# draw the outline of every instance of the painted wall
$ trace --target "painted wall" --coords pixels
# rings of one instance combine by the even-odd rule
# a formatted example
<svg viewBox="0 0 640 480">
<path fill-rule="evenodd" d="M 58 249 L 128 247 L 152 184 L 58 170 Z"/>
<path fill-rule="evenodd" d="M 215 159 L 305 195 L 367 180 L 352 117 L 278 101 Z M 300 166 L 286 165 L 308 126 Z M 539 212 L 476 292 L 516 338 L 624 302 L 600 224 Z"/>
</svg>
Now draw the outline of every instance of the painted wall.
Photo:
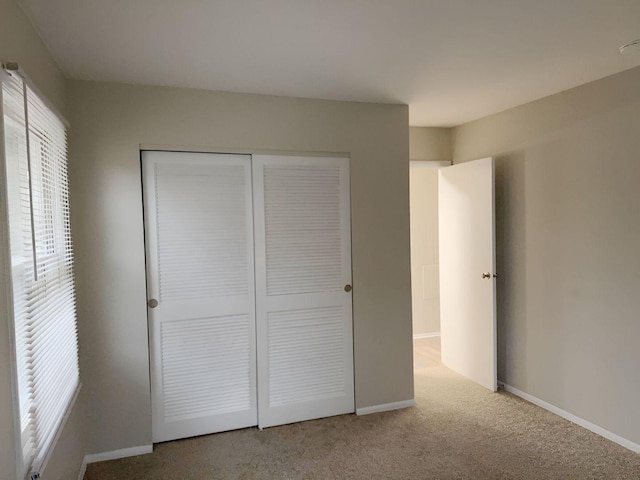
<svg viewBox="0 0 640 480">
<path fill-rule="evenodd" d="M 438 209 L 437 168 L 426 168 L 417 161 L 450 161 L 452 157 L 452 128 L 410 127 L 409 136 L 410 159 L 414 161 L 410 171 L 410 215 L 411 237 L 412 302 L 413 336 L 440 332 L 439 288 Z"/>
<path fill-rule="evenodd" d="M 496 155 L 498 286 L 499 376 L 504 382 L 636 443 L 640 443 L 640 351 L 637 344 L 640 337 L 640 219 L 640 67 L 529 104 L 458 127 L 454 132 L 454 163 Z"/>
<path fill-rule="evenodd" d="M 13 0 L 0 0 L 0 61 L 11 61 L 18 62 L 44 96 L 63 114 L 67 111 L 66 92 L 66 81 L 25 14 Z M 8 320 L 10 309 L 10 284 L 4 270 L 9 264 L 4 197 L 0 201 L 0 213 L 4 217 L 0 224 L 0 322 L 0 479 L 15 480 L 22 463 L 14 446 L 14 437 L 19 427 L 14 428 L 13 407 L 12 378 L 10 335 Z M 63 431 L 57 448 L 53 453 L 46 469 L 46 478 L 51 480 L 76 478 L 84 455 L 82 420 L 78 403 L 72 412 L 70 420 Z M 0 184 L 4 184 L 4 163 L 0 169 Z"/>
<path fill-rule="evenodd" d="M 411 240 L 412 305 L 413 335 L 417 336 L 436 333 L 440 332 L 439 271 L 438 222 L 438 169 L 419 165 L 426 162 L 412 162 L 410 169 L 410 218 Z"/>
<path fill-rule="evenodd" d="M 44 44 L 23 11 L 14 0 L 0 0 L 0 62 L 18 62 L 42 93 L 62 114 L 66 114 L 66 80 Z"/>
<path fill-rule="evenodd" d="M 425 160 L 434 161 L 451 160 L 452 156 L 452 128 L 415 127 L 410 127 L 409 140 L 410 160 Z"/>
<path fill-rule="evenodd" d="M 97 453 L 151 443 L 151 423 L 142 205 L 139 144 L 198 147 L 236 151 L 347 152 L 351 155 L 353 271 L 353 292 L 356 402 L 357 408 L 413 399 L 410 286 L 408 160 L 408 110 L 406 106 L 323 101 L 155 87 L 145 87 L 86 82 L 71 82 L 71 179 L 73 232 L 77 255 L 79 329 L 82 342 L 81 359 L 92 425 L 86 452 Z"/>
</svg>

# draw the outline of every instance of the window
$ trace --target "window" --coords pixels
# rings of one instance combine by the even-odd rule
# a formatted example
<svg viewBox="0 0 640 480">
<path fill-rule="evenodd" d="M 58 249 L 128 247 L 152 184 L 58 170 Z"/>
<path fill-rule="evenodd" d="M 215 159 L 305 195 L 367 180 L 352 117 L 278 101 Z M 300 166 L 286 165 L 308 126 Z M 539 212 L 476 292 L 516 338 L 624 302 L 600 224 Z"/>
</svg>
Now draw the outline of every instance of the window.
<svg viewBox="0 0 640 480">
<path fill-rule="evenodd" d="M 67 167 L 66 126 L 29 85 L 24 76 L 13 69 L 2 73 L 2 97 L 5 164 L 11 257 L 17 379 L 23 454 L 26 472 L 38 474 L 44 466 L 79 388 L 78 356 L 72 243 L 70 230 Z"/>
</svg>

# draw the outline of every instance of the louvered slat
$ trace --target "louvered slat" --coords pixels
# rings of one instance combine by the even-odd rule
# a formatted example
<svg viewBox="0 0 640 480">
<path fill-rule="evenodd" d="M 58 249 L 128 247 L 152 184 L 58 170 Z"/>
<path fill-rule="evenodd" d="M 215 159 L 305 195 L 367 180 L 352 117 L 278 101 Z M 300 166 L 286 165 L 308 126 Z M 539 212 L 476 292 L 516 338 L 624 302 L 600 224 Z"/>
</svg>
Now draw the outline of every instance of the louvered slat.
<svg viewBox="0 0 640 480">
<path fill-rule="evenodd" d="M 159 164 L 155 166 L 156 210 L 157 219 L 158 251 L 160 301 L 244 295 L 248 294 L 248 282 L 245 178 L 247 165 L 245 164 L 212 166 L 207 168 L 193 167 L 187 169 L 171 165 Z"/>
<path fill-rule="evenodd" d="M 162 369 L 164 404 L 164 417 L 167 422 L 207 415 L 216 415 L 244 410 L 250 407 L 250 371 L 249 330 L 249 315 L 235 315 L 233 316 L 169 322 L 162 323 Z"/>
<path fill-rule="evenodd" d="M 342 278 L 340 196 L 340 167 L 336 165 L 264 165 L 264 198 L 266 241 L 267 285 L 267 295 L 278 295 L 322 292 L 329 290 L 338 291 L 341 287 Z"/>
<path fill-rule="evenodd" d="M 269 370 L 269 392 L 270 406 L 281 406 L 302 401 L 315 400 L 344 394 L 344 379 L 343 316 L 342 307 L 334 307 L 269 313 L 268 318 Z"/>
</svg>

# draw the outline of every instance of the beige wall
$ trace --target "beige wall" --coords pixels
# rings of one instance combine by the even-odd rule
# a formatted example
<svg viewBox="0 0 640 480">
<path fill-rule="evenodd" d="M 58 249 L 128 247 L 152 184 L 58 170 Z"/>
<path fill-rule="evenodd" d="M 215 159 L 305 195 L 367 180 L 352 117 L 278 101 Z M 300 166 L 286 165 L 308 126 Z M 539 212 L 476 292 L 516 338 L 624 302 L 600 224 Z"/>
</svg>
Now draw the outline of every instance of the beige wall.
<svg viewBox="0 0 640 480">
<path fill-rule="evenodd" d="M 416 127 L 410 127 L 409 136 L 410 160 L 426 160 L 435 161 L 450 160 L 452 156 L 451 144 L 452 140 L 452 129 L 448 128 Z"/>
<path fill-rule="evenodd" d="M 454 134 L 454 162 L 496 155 L 498 269 L 499 375 L 506 383 L 632 441 L 640 444 L 640 356 L 637 343 L 640 336 L 640 132 L 640 67 L 456 128 Z"/>
<path fill-rule="evenodd" d="M 18 62 L 45 97 L 62 113 L 66 114 L 66 83 L 65 78 L 27 17 L 18 5 L 15 0 L 0 0 L 0 62 Z"/>
<path fill-rule="evenodd" d="M 145 282 L 145 270 L 139 144 L 157 144 L 237 151 L 347 152 L 351 155 L 353 271 L 353 291 L 356 405 L 360 407 L 413 399 L 410 283 L 408 161 L 408 110 L 406 106 L 322 101 L 154 87 L 139 87 L 105 83 L 71 82 L 71 179 L 73 232 L 76 249 L 81 360 L 93 427 L 86 450 L 91 454 L 152 443 Z"/>
<path fill-rule="evenodd" d="M 65 79 L 24 13 L 13 0 L 0 0 L 0 61 L 17 61 L 46 98 L 60 111 L 64 113 L 67 106 L 65 95 Z M 12 356 L 9 325 L 7 320 L 10 310 L 9 300 L 10 284 L 4 270 L 9 262 L 6 229 L 4 197 L 0 201 L 0 214 L 4 217 L 0 224 L 0 314 L 0 394 L 0 479 L 15 480 L 21 462 L 14 446 L 13 396 L 11 383 L 12 371 L 10 364 Z M 60 444 L 63 448 L 55 450 L 46 469 L 46 478 L 51 480 L 76 478 L 84 455 L 83 440 L 83 427 L 77 406 L 72 413 L 72 421 L 67 424 L 61 436 Z M 4 184 L 4 166 L 0 164 L 0 184 Z"/>
<path fill-rule="evenodd" d="M 411 250 L 413 335 L 418 335 L 439 332 L 440 328 L 438 263 L 438 209 L 437 168 L 422 168 L 419 162 L 414 162 L 415 167 L 411 168 L 410 176 Z M 452 128 L 410 127 L 409 136 L 410 159 L 416 161 L 450 161 L 452 157 Z"/>
<path fill-rule="evenodd" d="M 410 169 L 410 212 L 411 246 L 412 300 L 413 335 L 416 336 L 440 332 L 439 270 L 438 225 L 438 168 L 425 165 L 430 162 L 412 162 Z"/>
</svg>

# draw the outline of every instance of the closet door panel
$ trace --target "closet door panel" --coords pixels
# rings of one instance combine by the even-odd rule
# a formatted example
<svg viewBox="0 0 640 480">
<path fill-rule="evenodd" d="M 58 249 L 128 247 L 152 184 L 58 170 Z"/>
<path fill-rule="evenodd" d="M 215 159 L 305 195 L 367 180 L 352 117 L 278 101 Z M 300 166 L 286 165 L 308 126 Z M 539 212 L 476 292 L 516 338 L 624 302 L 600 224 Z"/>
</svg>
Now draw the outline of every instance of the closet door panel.
<svg viewBox="0 0 640 480">
<path fill-rule="evenodd" d="M 259 425 L 263 427 L 345 413 L 354 412 L 351 293 L 344 290 L 351 282 L 349 184 L 348 160 L 343 158 L 253 156 L 254 191 L 254 218 L 256 241 L 256 306 L 257 310 Z"/>
<path fill-rule="evenodd" d="M 249 156 L 170 152 L 143 152 L 143 170 L 147 257 L 148 299 L 158 305 L 148 309 L 151 366 L 153 441 L 157 442 L 250 426 L 257 424 L 254 260 L 251 178 L 251 161 Z"/>
</svg>

